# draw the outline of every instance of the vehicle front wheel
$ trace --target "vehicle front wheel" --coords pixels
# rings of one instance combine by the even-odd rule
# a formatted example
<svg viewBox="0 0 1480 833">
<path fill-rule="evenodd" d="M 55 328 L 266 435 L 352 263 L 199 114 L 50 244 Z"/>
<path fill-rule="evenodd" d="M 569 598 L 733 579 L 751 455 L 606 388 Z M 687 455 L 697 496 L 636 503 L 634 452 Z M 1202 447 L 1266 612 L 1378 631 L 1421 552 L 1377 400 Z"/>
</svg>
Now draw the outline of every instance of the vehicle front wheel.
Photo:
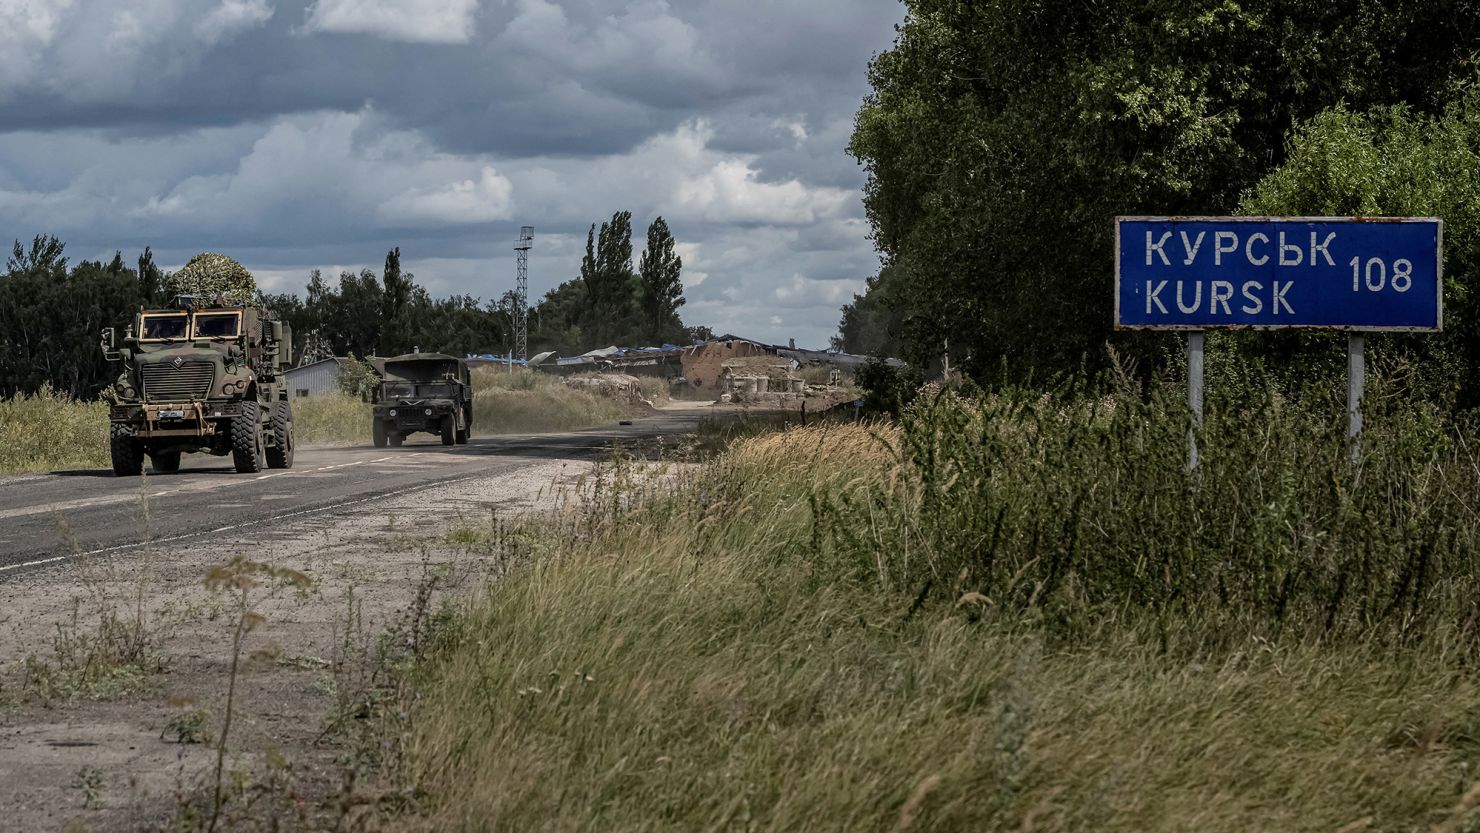
<svg viewBox="0 0 1480 833">
<path fill-rule="evenodd" d="M 266 449 L 266 458 L 269 469 L 288 469 L 292 467 L 294 457 L 293 424 L 290 402 L 281 400 L 274 403 L 274 409 L 270 425 L 275 445 Z"/>
<path fill-rule="evenodd" d="M 404 440 L 404 436 L 395 430 L 388 430 L 387 439 L 391 447 L 401 447 Z"/>
<path fill-rule="evenodd" d="M 112 469 L 117 476 L 137 476 L 142 473 L 144 451 L 142 445 L 134 436 L 131 428 L 123 424 L 112 424 L 110 428 L 110 453 Z"/>
<path fill-rule="evenodd" d="M 449 414 L 442 418 L 440 430 L 442 446 L 452 446 L 455 442 L 455 415 Z"/>
<path fill-rule="evenodd" d="M 378 419 L 374 419 L 372 425 L 372 436 L 374 447 L 381 448 L 386 447 L 388 440 L 387 429 L 385 423 Z"/>
<path fill-rule="evenodd" d="M 264 449 L 261 437 L 261 428 L 258 423 L 259 405 L 254 401 L 243 402 L 241 413 L 232 419 L 230 426 L 230 433 L 232 453 L 235 470 L 239 473 L 256 473 L 262 470 L 266 463 Z"/>
<path fill-rule="evenodd" d="M 179 450 L 164 452 L 155 452 L 150 454 L 151 466 L 155 473 L 174 473 L 179 471 L 182 456 Z"/>
</svg>

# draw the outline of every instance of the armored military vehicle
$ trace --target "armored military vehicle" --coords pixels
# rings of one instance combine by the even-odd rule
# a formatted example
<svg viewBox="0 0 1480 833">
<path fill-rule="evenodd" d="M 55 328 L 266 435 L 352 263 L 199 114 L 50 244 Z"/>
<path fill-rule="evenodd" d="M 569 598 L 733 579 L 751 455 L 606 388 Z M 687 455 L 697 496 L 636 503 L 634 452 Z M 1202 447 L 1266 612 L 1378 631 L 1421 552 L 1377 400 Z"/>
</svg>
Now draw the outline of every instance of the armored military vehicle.
<svg viewBox="0 0 1480 833">
<path fill-rule="evenodd" d="M 467 443 L 473 419 L 473 394 L 470 375 L 466 362 L 453 356 L 434 353 L 413 353 L 385 360 L 382 381 L 373 400 L 373 439 L 375 447 L 400 446 L 408 434 L 424 432 L 440 435 L 443 446 Z"/>
<path fill-rule="evenodd" d="M 121 477 L 140 474 L 146 454 L 155 472 L 177 472 L 183 453 L 204 452 L 219 456 L 231 455 L 237 472 L 252 473 L 267 468 L 290 469 L 294 457 L 293 420 L 282 373 L 291 365 L 291 333 L 286 323 L 272 319 L 270 312 L 232 301 L 243 293 L 219 292 L 209 297 L 182 295 L 168 308 L 142 308 L 120 342 L 112 328 L 103 331 L 103 352 L 110 361 L 120 361 L 124 368 L 113 388 L 115 402 L 110 407 L 110 449 L 113 472 Z"/>
</svg>

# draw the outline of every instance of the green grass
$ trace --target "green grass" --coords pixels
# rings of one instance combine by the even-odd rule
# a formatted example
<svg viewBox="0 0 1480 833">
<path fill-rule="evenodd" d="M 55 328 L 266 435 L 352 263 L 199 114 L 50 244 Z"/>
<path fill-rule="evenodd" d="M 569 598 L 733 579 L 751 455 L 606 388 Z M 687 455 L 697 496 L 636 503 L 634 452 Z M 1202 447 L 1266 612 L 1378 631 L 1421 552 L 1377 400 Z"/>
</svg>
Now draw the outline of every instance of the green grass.
<svg viewBox="0 0 1480 833">
<path fill-rule="evenodd" d="M 1288 831 L 1476 829 L 1480 759 L 1480 684 L 1473 670 L 1477 605 L 1475 553 L 1477 474 L 1464 433 L 1396 400 L 1374 400 L 1361 462 L 1347 464 L 1339 410 L 1319 398 L 1296 405 L 1275 395 L 1212 406 L 1202 441 L 1205 465 L 1196 477 L 1183 469 L 1186 420 L 1175 400 L 1158 397 L 998 395 L 970 403 L 945 394 L 918 403 L 899 425 L 826 425 L 740 439 L 675 494 L 602 509 L 558 526 L 447 626 L 429 660 L 405 684 L 410 725 L 394 718 L 396 748 L 384 760 L 387 784 L 414 798 L 408 830 L 783 830 Z"/>
</svg>

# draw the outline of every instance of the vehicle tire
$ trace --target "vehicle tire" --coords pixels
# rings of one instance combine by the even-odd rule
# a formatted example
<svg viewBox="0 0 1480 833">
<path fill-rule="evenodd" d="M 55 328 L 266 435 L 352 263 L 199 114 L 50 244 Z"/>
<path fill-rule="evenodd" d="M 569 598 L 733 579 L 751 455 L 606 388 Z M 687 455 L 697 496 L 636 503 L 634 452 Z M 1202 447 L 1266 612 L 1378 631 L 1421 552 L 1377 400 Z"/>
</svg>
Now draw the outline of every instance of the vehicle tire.
<svg viewBox="0 0 1480 833">
<path fill-rule="evenodd" d="M 465 423 L 463 427 L 457 428 L 455 432 L 455 444 L 462 445 L 467 443 L 469 439 L 470 427 Z"/>
<path fill-rule="evenodd" d="M 376 419 L 372 419 L 372 434 L 374 447 L 381 448 L 386 447 L 388 440 L 388 434 L 386 425 L 382 420 Z"/>
<path fill-rule="evenodd" d="M 398 432 L 390 429 L 387 434 L 387 439 L 391 447 L 401 447 L 405 437 Z"/>
<path fill-rule="evenodd" d="M 230 430 L 232 453 L 235 470 L 239 473 L 258 473 L 265 467 L 265 457 L 261 434 L 261 429 L 258 423 L 259 405 L 254 400 L 242 403 L 242 412 L 231 420 Z"/>
<path fill-rule="evenodd" d="M 275 445 L 266 449 L 266 458 L 268 467 L 274 469 L 288 469 L 292 467 L 294 456 L 293 423 L 291 408 L 289 401 L 280 400 L 274 403 L 270 426 L 274 439 Z"/>
<path fill-rule="evenodd" d="M 134 436 L 129 426 L 122 424 L 111 424 L 110 429 L 110 452 L 112 468 L 116 476 L 139 476 L 142 472 L 144 452 L 142 445 Z"/>
<path fill-rule="evenodd" d="M 456 419 L 454 415 L 450 414 L 444 416 L 441 422 L 440 431 L 442 445 L 446 446 L 450 446 L 454 445 L 456 440 L 455 433 L 455 425 Z"/>
<path fill-rule="evenodd" d="M 151 466 L 154 473 L 177 473 L 180 467 L 182 453 L 178 450 L 166 452 L 155 452 L 150 454 Z"/>
</svg>

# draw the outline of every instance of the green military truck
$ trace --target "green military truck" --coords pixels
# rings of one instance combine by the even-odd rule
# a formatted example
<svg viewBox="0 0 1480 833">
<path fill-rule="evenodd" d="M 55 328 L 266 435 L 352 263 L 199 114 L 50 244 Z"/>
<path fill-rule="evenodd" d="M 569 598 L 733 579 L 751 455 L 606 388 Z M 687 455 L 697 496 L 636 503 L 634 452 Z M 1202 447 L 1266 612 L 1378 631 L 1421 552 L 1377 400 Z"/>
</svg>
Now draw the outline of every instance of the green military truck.
<svg viewBox="0 0 1480 833">
<path fill-rule="evenodd" d="M 122 362 L 124 369 L 114 385 L 114 402 L 110 407 L 110 449 L 113 472 L 120 476 L 139 475 L 146 454 L 155 472 L 177 472 L 183 453 L 205 452 L 217 456 L 231 455 L 237 472 L 252 473 L 267 468 L 290 469 L 294 454 L 292 415 L 282 374 L 291 364 L 291 334 L 286 323 L 273 320 L 268 312 L 245 305 L 224 303 L 221 297 L 206 299 L 182 295 L 171 308 L 141 309 L 120 343 L 113 328 L 103 330 L 103 352 L 109 360 Z"/>
<path fill-rule="evenodd" d="M 467 443 L 473 420 L 473 394 L 470 375 L 466 362 L 453 356 L 435 353 L 414 353 L 387 359 L 384 364 L 383 377 L 373 401 L 373 439 L 375 447 L 400 446 L 407 435 L 423 432 L 439 435 L 444 446 Z"/>
</svg>

